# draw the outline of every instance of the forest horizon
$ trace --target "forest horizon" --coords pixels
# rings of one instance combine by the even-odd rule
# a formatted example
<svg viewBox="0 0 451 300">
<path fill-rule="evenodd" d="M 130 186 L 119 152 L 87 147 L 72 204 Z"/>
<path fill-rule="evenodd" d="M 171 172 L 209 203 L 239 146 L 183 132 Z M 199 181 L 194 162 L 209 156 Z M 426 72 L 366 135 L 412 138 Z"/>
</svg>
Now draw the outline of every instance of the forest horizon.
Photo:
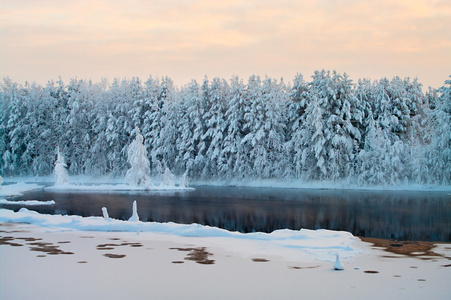
<svg viewBox="0 0 451 300">
<path fill-rule="evenodd" d="M 166 168 L 179 175 L 183 174 L 193 179 L 210 180 L 294 178 L 304 180 L 353 181 L 361 185 L 397 185 L 404 183 L 449 185 L 451 181 L 451 81 L 445 79 L 442 87 L 425 91 L 417 79 L 399 78 L 374 80 L 360 79 L 355 83 L 345 74 L 322 70 L 315 72 L 308 81 L 299 73 L 290 84 L 268 77 L 250 76 L 246 84 L 240 77 L 232 77 L 229 81 L 217 77 L 210 80 L 206 77 L 201 83 L 194 80 L 182 87 L 176 87 L 170 78 L 149 78 L 144 82 L 138 78 L 114 80 L 111 84 L 74 79 L 67 83 L 50 81 L 45 87 L 35 83 L 21 85 L 5 77 L 0 87 L 0 174 L 4 176 L 21 175 L 48 175 L 52 173 L 58 147 L 64 155 L 70 174 L 112 175 L 123 176 L 129 168 L 127 161 L 127 148 L 135 137 L 137 127 L 142 132 L 153 175 Z"/>
</svg>

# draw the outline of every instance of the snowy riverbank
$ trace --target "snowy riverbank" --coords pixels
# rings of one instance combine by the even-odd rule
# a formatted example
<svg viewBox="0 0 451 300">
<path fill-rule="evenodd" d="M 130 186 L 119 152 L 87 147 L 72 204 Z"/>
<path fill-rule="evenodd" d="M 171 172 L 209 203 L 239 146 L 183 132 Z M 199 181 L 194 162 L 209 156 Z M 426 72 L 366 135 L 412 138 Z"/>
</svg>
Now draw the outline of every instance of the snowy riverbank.
<svg viewBox="0 0 451 300">
<path fill-rule="evenodd" d="M 50 177 L 14 177 L 5 179 L 6 184 L 0 186 L 0 196 L 4 197 L 21 195 L 24 192 L 39 189 L 43 189 L 55 191 L 97 191 L 101 192 L 138 191 L 191 191 L 195 188 L 177 185 L 167 185 L 161 184 L 143 187 L 141 186 L 131 186 L 122 182 L 117 179 L 109 178 L 101 178 L 93 179 L 86 176 L 74 176 L 69 183 L 58 185 L 53 185 L 53 179 Z"/>
<path fill-rule="evenodd" d="M 430 191 L 451 192 L 451 186 L 441 185 L 431 185 L 405 184 L 397 186 L 360 186 L 355 183 L 346 181 L 340 182 L 319 181 L 307 182 L 299 180 L 250 180 L 206 181 L 194 180 L 190 181 L 190 186 L 199 186 L 203 185 L 212 186 L 237 186 L 250 187 L 273 188 L 308 189 L 348 190 L 363 190 L 386 191 Z M 85 186 L 89 190 L 89 186 L 116 185 L 119 187 L 124 184 L 124 178 L 111 176 L 106 176 L 94 177 L 85 175 L 70 176 L 70 185 L 79 190 Z M 53 177 L 49 176 L 41 176 L 37 177 L 31 176 L 24 176 L 20 177 L 4 177 L 5 184 L 11 184 L 21 182 L 30 184 L 34 183 L 39 184 L 53 185 L 54 181 Z M 158 188 L 159 182 L 156 183 Z M 2 193 L 0 189 L 0 195 Z"/>
<path fill-rule="evenodd" d="M 1 233 L 0 246 L 0 298 L 5 300 L 14 299 L 46 299 L 53 298 L 76 299 L 113 299 L 136 298 L 169 299 L 394 299 L 448 299 L 451 289 L 448 283 L 451 270 L 449 263 L 451 252 L 449 245 L 439 244 L 433 251 L 441 256 L 422 256 L 418 258 L 389 253 L 352 237 L 353 246 L 360 252 L 343 260 L 345 271 L 333 271 L 333 253 L 328 260 L 319 260 L 314 254 L 317 250 L 311 248 L 313 255 L 306 255 L 302 249 L 283 246 L 269 246 L 266 240 L 255 240 L 224 237 L 184 236 L 174 234 L 151 232 L 124 232 L 73 230 L 62 229 L 58 224 L 48 227 L 9 222 L 0 224 Z M 333 244 L 341 240 L 338 232 Z M 319 240 L 312 236 L 310 240 L 313 244 Z"/>
</svg>

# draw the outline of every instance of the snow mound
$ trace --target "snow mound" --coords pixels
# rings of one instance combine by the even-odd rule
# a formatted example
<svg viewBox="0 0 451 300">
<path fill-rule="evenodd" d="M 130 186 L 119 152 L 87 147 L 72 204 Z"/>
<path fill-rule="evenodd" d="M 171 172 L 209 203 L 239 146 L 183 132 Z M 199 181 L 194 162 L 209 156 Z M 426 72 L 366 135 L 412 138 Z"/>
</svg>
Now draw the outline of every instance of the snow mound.
<svg viewBox="0 0 451 300">
<path fill-rule="evenodd" d="M 2 185 L 2 189 L 0 189 L 0 196 L 15 196 L 22 195 L 23 192 L 39 189 L 42 189 L 43 187 L 42 185 L 34 184 L 28 184 L 23 182 L 19 182 L 15 184 L 6 185 Z"/>
<path fill-rule="evenodd" d="M 89 185 L 65 184 L 63 185 L 58 185 L 47 187 L 46 186 L 45 190 L 58 191 L 150 191 L 148 192 L 157 191 L 191 191 L 195 190 L 194 188 L 181 186 L 133 186 L 126 184 L 113 184 Z"/>
<path fill-rule="evenodd" d="M 291 249 L 309 258 L 324 261 L 331 261 L 337 252 L 343 259 L 348 259 L 363 252 L 359 246 L 360 240 L 348 232 L 327 230 L 310 230 L 306 229 L 296 230 L 283 229 L 268 233 L 257 232 L 251 233 L 232 232 L 224 229 L 196 224 L 179 224 L 170 222 L 166 223 L 136 221 L 132 222 L 102 217 L 84 217 L 73 215 L 47 215 L 38 213 L 22 207 L 18 212 L 0 208 L 0 222 L 21 222 L 52 229 L 56 231 L 110 231 L 133 232 L 137 231 L 176 235 L 186 237 L 202 237 L 226 239 L 228 244 L 240 241 L 246 241 L 258 243 L 260 248 L 269 249 Z"/>
<path fill-rule="evenodd" d="M 31 206 L 46 205 L 55 205 L 55 201 L 54 200 L 48 201 L 28 200 L 22 201 L 11 201 L 4 199 L 0 199 L 0 204 L 13 205 Z"/>
</svg>

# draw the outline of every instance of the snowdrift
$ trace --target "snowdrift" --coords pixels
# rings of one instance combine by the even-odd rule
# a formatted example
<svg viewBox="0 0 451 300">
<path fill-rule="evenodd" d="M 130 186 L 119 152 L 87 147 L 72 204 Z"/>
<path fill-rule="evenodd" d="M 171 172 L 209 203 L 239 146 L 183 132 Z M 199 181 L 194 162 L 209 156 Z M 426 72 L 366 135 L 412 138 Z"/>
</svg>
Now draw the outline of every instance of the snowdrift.
<svg viewBox="0 0 451 300">
<path fill-rule="evenodd" d="M 186 237 L 202 237 L 227 239 L 229 244 L 235 241 L 244 240 L 262 243 L 262 247 L 271 248 L 288 248 L 301 251 L 309 258 L 324 261 L 332 261 L 337 253 L 345 260 L 363 252 L 359 247 L 360 240 L 348 232 L 327 230 L 312 230 L 302 229 L 298 231 L 285 229 L 267 233 L 258 232 L 252 233 L 244 233 L 228 231 L 224 229 L 196 224 L 178 224 L 170 222 L 166 223 L 136 221 L 132 222 L 100 217 L 85 217 L 70 215 L 47 215 L 38 213 L 22 207 L 18 212 L 0 208 L 0 222 L 17 222 L 26 223 L 47 228 L 52 231 L 86 231 L 121 232 L 131 232 L 142 233 L 149 232 L 174 235 Z"/>
</svg>

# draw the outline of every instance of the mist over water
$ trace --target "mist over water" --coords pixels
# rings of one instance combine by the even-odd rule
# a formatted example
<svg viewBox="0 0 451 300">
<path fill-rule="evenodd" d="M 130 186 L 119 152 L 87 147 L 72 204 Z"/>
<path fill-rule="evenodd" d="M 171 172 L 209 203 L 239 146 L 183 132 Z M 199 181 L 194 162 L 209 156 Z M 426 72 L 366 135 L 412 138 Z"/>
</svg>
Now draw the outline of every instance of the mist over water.
<svg viewBox="0 0 451 300">
<path fill-rule="evenodd" d="M 43 201 L 54 200 L 57 205 L 28 207 L 41 213 L 89 216 L 102 216 L 102 207 L 107 207 L 110 218 L 128 220 L 132 214 L 132 202 L 137 201 L 138 213 L 141 221 L 173 222 L 189 224 L 196 223 L 242 232 L 271 232 L 278 229 L 327 229 L 348 231 L 357 236 L 410 240 L 438 241 L 451 242 L 451 196 L 446 192 L 398 192 L 330 190 L 311 190 L 239 187 L 214 187 L 198 186 L 195 191 L 185 192 L 138 192 L 108 193 L 64 192 L 36 191 L 27 193 L 23 196 L 13 198 L 10 200 L 39 200 Z M 0 205 L 0 207 L 17 210 L 21 209 L 19 205 Z"/>
</svg>

